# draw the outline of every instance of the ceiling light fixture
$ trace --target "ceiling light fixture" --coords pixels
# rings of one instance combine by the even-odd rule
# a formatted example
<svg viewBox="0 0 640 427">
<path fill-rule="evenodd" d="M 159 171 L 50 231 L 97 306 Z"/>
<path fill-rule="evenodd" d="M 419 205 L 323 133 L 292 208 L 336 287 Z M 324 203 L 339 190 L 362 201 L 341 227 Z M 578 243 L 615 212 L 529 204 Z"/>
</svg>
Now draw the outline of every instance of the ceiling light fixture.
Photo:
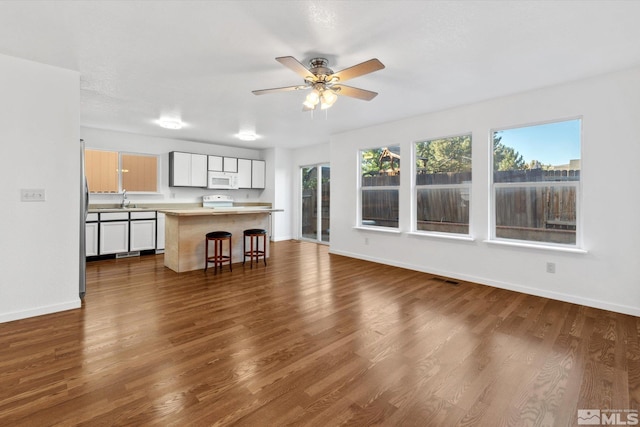
<svg viewBox="0 0 640 427">
<path fill-rule="evenodd" d="M 168 129 L 177 130 L 182 128 L 184 124 L 184 123 L 179 120 L 173 119 L 159 119 L 158 124 L 162 127 Z"/>
<path fill-rule="evenodd" d="M 320 103 L 320 107 L 323 111 L 329 108 L 336 102 L 337 98 L 336 92 L 328 87 L 325 83 L 317 83 L 313 85 L 313 90 L 307 96 L 303 104 L 306 109 L 312 110 L 316 108 Z"/>
<path fill-rule="evenodd" d="M 254 141 L 259 137 L 253 132 L 247 131 L 243 131 L 236 134 L 237 138 L 243 141 Z"/>
</svg>

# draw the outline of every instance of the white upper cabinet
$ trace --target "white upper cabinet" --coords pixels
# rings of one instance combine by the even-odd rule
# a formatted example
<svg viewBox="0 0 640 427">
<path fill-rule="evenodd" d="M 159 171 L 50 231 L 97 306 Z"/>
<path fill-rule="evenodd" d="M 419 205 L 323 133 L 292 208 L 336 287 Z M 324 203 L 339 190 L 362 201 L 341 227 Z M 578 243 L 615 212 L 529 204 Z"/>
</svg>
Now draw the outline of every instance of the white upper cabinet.
<svg viewBox="0 0 640 427">
<path fill-rule="evenodd" d="M 170 155 L 170 186 L 191 186 L 191 153 L 172 152 Z"/>
<path fill-rule="evenodd" d="M 252 160 L 252 173 L 251 188 L 260 189 L 265 189 L 265 161 L 261 160 Z"/>
<path fill-rule="evenodd" d="M 264 160 L 239 159 L 232 157 L 227 157 L 212 155 L 185 153 L 183 152 L 169 152 L 170 165 L 169 170 L 169 186 L 174 187 L 197 187 L 206 188 L 208 171 L 238 173 L 238 182 L 239 188 L 248 189 L 265 189 L 265 174 L 266 164 Z"/>
<path fill-rule="evenodd" d="M 238 180 L 239 188 L 251 188 L 252 168 L 252 161 L 247 159 L 238 159 Z"/>
<path fill-rule="evenodd" d="M 170 174 L 169 185 L 176 187 L 182 186 L 187 187 L 206 187 L 207 183 L 208 155 L 177 152 L 169 152 L 170 168 Z"/>
<path fill-rule="evenodd" d="M 238 158 L 224 157 L 223 166 L 223 171 L 226 172 L 238 172 Z"/>
<path fill-rule="evenodd" d="M 208 158 L 208 170 L 213 171 L 223 171 L 223 157 L 219 156 L 215 156 L 209 155 Z"/>
<path fill-rule="evenodd" d="M 198 187 L 207 187 L 207 156 L 200 154 L 192 154 L 191 168 L 191 186 Z"/>
</svg>

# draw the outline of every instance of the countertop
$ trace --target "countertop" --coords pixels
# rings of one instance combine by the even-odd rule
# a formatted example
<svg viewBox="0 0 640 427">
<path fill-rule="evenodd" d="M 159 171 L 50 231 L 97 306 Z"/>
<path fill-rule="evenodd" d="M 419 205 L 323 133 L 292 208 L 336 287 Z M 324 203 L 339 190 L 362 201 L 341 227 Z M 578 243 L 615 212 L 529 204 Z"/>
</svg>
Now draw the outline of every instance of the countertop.
<svg viewBox="0 0 640 427">
<path fill-rule="evenodd" d="M 283 209 L 266 208 L 247 206 L 243 207 L 240 206 L 236 207 L 214 208 L 202 208 L 180 209 L 158 209 L 158 211 L 167 214 L 165 215 L 182 216 L 199 216 L 222 215 L 252 214 L 261 213 L 283 212 Z"/>
<path fill-rule="evenodd" d="M 116 205 L 108 205 L 104 206 L 98 205 L 89 206 L 88 213 L 134 212 L 157 211 L 170 215 L 185 216 L 212 215 L 246 214 L 251 213 L 282 212 L 282 209 L 273 209 L 269 204 L 263 203 L 248 203 L 230 207 L 210 208 L 203 208 L 201 204 L 193 203 L 172 204 L 159 204 L 155 206 L 150 205 L 121 208 Z"/>
</svg>

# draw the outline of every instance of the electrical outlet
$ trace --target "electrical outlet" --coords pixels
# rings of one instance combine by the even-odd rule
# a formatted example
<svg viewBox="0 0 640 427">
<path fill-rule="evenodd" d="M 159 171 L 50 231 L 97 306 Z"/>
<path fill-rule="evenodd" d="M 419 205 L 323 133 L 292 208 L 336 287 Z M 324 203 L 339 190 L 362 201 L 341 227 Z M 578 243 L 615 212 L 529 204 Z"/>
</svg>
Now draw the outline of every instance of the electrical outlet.
<svg viewBox="0 0 640 427">
<path fill-rule="evenodd" d="M 42 202 L 45 201 L 45 189 L 21 189 L 21 202 L 31 202 L 38 201 Z"/>
<path fill-rule="evenodd" d="M 369 245 L 369 238 L 367 237 L 365 237 L 364 241 L 365 245 Z"/>
<path fill-rule="evenodd" d="M 547 262 L 546 265 L 546 272 L 554 274 L 556 271 L 556 264 L 552 262 Z"/>
</svg>

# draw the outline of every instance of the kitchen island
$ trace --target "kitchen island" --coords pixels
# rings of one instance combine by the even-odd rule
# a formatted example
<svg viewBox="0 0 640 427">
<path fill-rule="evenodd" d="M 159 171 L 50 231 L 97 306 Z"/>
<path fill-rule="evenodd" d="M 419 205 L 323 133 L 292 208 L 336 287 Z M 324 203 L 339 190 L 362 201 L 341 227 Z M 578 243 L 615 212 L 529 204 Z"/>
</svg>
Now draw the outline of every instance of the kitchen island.
<svg viewBox="0 0 640 427">
<path fill-rule="evenodd" d="M 262 206 L 243 206 L 241 207 L 178 209 L 164 209 L 158 211 L 166 213 L 164 265 L 177 272 L 185 272 L 205 268 L 205 237 L 207 233 L 214 231 L 227 231 L 232 233 L 232 257 L 233 263 L 243 262 L 243 231 L 252 228 L 261 228 L 270 231 L 270 217 L 273 212 L 281 212 L 281 209 L 274 209 Z M 267 258 L 269 249 L 267 243 L 265 250 Z M 226 254 L 226 244 L 223 249 Z"/>
</svg>

